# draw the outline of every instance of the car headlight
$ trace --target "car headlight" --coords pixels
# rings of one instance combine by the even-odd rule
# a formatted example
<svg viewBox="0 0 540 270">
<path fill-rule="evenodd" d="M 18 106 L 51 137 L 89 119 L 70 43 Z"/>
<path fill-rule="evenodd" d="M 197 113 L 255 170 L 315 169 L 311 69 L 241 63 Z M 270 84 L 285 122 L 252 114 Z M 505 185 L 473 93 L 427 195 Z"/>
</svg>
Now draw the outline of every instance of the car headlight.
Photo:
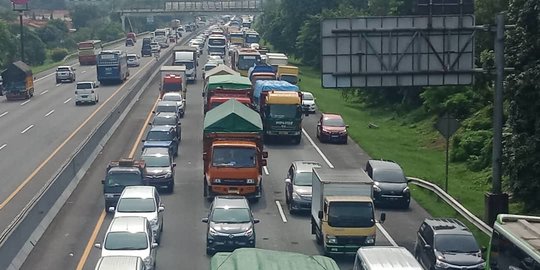
<svg viewBox="0 0 540 270">
<path fill-rule="evenodd" d="M 435 264 L 436 267 L 443 268 L 448 268 L 451 266 L 447 263 L 442 261 L 438 258 L 437 257 Z"/>
<path fill-rule="evenodd" d="M 211 227 L 209 228 L 209 232 L 208 232 L 210 236 L 216 236 L 218 233 L 216 230 Z"/>
<path fill-rule="evenodd" d="M 367 236 L 365 240 L 365 244 L 366 244 L 370 245 L 375 243 L 376 235 L 371 235 Z"/>
<path fill-rule="evenodd" d="M 301 196 L 295 191 L 293 191 L 292 194 L 292 198 L 295 200 L 300 200 L 301 198 Z"/>
<path fill-rule="evenodd" d="M 337 244 L 337 238 L 334 236 L 330 235 L 326 235 L 326 243 L 329 244 Z"/>
<path fill-rule="evenodd" d="M 246 184 L 254 184 L 255 183 L 254 179 L 246 179 Z"/>
<path fill-rule="evenodd" d="M 376 182 L 373 187 L 374 191 L 377 192 L 381 192 L 381 188 L 377 185 L 377 182 Z"/>
<path fill-rule="evenodd" d="M 167 178 L 172 177 L 172 172 L 167 172 L 165 176 Z"/>
<path fill-rule="evenodd" d="M 246 231 L 244 233 L 245 236 L 250 237 L 253 235 L 253 228 L 251 228 Z"/>
<path fill-rule="evenodd" d="M 114 194 L 105 194 L 105 198 L 114 198 Z"/>
<path fill-rule="evenodd" d="M 405 187 L 403 190 L 403 193 L 407 193 L 405 194 L 410 193 L 410 191 L 409 187 Z"/>
<path fill-rule="evenodd" d="M 222 183 L 221 179 L 214 179 L 214 181 L 212 181 L 216 184 L 218 184 Z"/>
</svg>

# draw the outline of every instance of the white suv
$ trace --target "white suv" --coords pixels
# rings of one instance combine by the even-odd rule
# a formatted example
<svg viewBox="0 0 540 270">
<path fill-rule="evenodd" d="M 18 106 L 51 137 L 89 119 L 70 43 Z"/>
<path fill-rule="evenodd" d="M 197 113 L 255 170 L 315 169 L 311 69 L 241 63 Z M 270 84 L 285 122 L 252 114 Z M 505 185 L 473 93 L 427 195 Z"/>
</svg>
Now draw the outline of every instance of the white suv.
<svg viewBox="0 0 540 270">
<path fill-rule="evenodd" d="M 129 186 L 124 188 L 116 207 L 109 207 L 109 212 L 115 212 L 114 217 L 133 216 L 140 216 L 148 219 L 152 228 L 152 232 L 158 244 L 160 241 L 161 233 L 163 229 L 163 214 L 164 208 L 157 190 L 154 186 Z"/>
<path fill-rule="evenodd" d="M 110 256 L 126 255 L 133 256 L 137 256 L 142 258 L 147 269 L 151 270 L 155 269 L 156 250 L 158 246 L 154 239 L 149 221 L 145 217 L 135 216 L 131 216 L 127 217 L 117 217 L 113 218 L 104 238 L 103 244 L 99 243 L 95 243 L 95 247 L 101 249 L 101 257 Z"/>
<path fill-rule="evenodd" d="M 75 95 L 75 105 L 79 105 L 83 103 L 88 103 L 95 104 L 99 102 L 99 97 L 97 89 L 99 86 L 96 82 L 88 81 L 84 82 L 78 82 L 76 86 Z"/>
</svg>

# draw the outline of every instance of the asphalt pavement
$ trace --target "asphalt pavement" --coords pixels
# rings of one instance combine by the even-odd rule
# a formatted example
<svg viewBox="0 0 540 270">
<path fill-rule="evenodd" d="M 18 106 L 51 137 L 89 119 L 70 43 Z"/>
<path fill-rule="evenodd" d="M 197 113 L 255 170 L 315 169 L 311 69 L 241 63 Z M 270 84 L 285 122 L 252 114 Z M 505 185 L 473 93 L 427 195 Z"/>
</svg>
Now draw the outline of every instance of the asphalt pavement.
<svg viewBox="0 0 540 270">
<path fill-rule="evenodd" d="M 104 234 L 112 218 L 112 214 L 104 214 L 103 192 L 100 180 L 104 178 L 105 167 L 109 161 L 128 156 L 134 149 L 137 156 L 141 148 L 138 136 L 148 127 L 146 122 L 156 100 L 158 83 L 155 79 L 145 91 L 135 106 L 104 148 L 69 199 L 28 258 L 21 269 L 93 269 L 100 255 L 100 250 L 92 247 L 94 243 L 103 241 Z M 176 168 L 175 190 L 173 194 L 162 194 L 165 207 L 163 236 L 157 252 L 157 269 L 208 269 L 210 258 L 205 252 L 205 224 L 200 220 L 208 214 L 209 203 L 203 197 L 202 129 L 203 120 L 202 103 L 202 81 L 198 80 L 195 84 L 188 85 L 187 110 L 182 122 L 182 140 Z M 320 254 L 321 250 L 310 233 L 310 214 L 290 215 L 286 209 L 284 194 L 284 179 L 291 162 L 295 160 L 314 160 L 337 170 L 348 168 L 362 168 L 369 157 L 351 139 L 347 145 L 320 144 L 314 134 L 318 114 L 305 117 L 303 124 L 305 132 L 300 145 L 276 144 L 264 146 L 269 153 L 268 165 L 263 176 L 263 196 L 259 202 L 251 204 L 255 217 L 262 221 L 256 225 L 256 246 L 260 248 L 298 252 L 306 254 Z M 377 218 L 382 210 L 387 213 L 387 221 L 378 228 L 376 245 L 400 245 L 412 250 L 416 231 L 421 222 L 428 214 L 413 201 L 410 210 L 378 209 Z M 342 269 L 352 269 L 353 256 L 337 256 L 336 260 Z M 205 63 L 203 54 L 199 63 L 201 68 Z"/>
</svg>

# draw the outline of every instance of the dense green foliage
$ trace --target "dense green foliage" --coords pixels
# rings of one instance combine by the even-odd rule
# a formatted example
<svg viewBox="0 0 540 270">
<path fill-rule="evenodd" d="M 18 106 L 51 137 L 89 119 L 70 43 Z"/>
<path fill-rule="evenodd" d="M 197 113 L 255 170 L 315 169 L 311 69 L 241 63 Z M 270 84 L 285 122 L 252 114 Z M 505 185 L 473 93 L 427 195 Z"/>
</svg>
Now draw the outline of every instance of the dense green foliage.
<svg viewBox="0 0 540 270">
<path fill-rule="evenodd" d="M 521 26 L 512 31 L 507 41 L 510 45 L 507 52 L 509 64 L 518 68 L 520 73 L 510 76 L 506 96 L 511 99 L 508 131 L 511 135 L 506 141 L 508 185 L 510 191 L 519 196 L 513 197 L 518 200 L 522 199 L 528 203 L 528 208 L 540 208 L 540 199 L 536 195 L 540 190 L 540 181 L 536 180 L 540 175 L 540 120 L 537 116 L 540 112 L 540 87 L 537 82 L 540 78 L 540 5 L 538 0 L 511 0 L 509 5 L 509 0 L 475 0 L 476 24 L 493 24 L 496 13 L 506 10 L 510 7 L 510 21 Z M 475 84 L 467 87 L 388 88 L 375 90 L 357 89 L 343 89 L 342 93 L 347 99 L 363 103 L 368 106 L 385 107 L 394 111 L 398 117 L 413 114 L 415 119 L 435 122 L 440 115 L 448 112 L 459 120 L 462 126 L 451 140 L 451 162 L 464 162 L 469 170 L 481 171 L 488 175 L 491 169 L 493 77 L 489 75 L 477 75 Z M 376 0 L 354 1 L 347 0 L 315 1 L 281 0 L 267 0 L 264 14 L 258 17 L 255 26 L 265 40 L 271 44 L 275 50 L 284 52 L 300 60 L 303 64 L 316 67 L 320 67 L 320 21 L 326 18 L 363 16 L 406 15 L 412 10 L 415 0 Z M 493 69 L 493 33 L 480 33 L 476 35 L 477 66 L 487 69 Z"/>
<path fill-rule="evenodd" d="M 540 73 L 540 2 L 536 0 L 512 0 L 509 9 L 509 22 L 517 25 L 515 29 L 508 31 L 509 35 L 507 42 L 507 61 L 511 66 L 516 68 L 517 72 L 507 77 L 507 95 L 510 99 L 508 128 L 511 135 L 506 138 L 506 166 L 509 177 L 509 186 L 515 196 L 527 202 L 526 206 L 529 210 L 540 206 L 540 183 L 539 179 L 540 173 Z"/>
</svg>

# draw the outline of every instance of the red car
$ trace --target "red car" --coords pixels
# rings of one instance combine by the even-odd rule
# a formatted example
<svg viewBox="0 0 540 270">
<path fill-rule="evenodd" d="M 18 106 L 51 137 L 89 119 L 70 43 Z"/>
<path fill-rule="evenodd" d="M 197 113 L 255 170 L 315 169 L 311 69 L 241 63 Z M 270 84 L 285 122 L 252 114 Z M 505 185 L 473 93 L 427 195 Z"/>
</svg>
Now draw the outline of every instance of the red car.
<svg viewBox="0 0 540 270">
<path fill-rule="evenodd" d="M 348 125 L 345 124 L 343 119 L 341 115 L 337 114 L 323 113 L 320 118 L 317 124 L 317 131 L 316 135 L 318 139 L 322 142 L 340 142 L 346 144 L 348 139 L 348 133 L 347 131 Z"/>
</svg>

